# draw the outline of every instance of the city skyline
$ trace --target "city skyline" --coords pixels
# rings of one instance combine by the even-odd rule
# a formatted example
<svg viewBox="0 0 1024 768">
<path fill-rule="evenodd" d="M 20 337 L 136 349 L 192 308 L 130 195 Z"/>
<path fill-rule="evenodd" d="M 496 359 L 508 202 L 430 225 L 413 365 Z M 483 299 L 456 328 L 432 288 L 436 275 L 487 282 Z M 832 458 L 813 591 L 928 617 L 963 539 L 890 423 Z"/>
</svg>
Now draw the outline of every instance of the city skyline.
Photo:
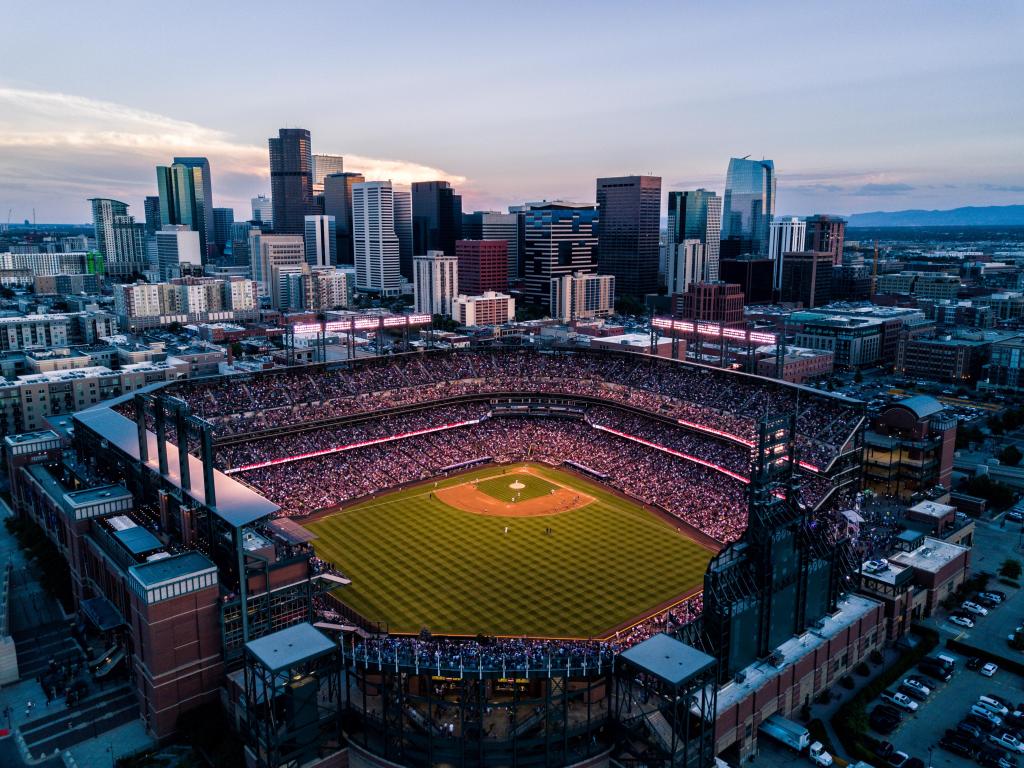
<svg viewBox="0 0 1024 768">
<path fill-rule="evenodd" d="M 154 194 L 151 169 L 177 155 L 210 158 L 215 205 L 245 212 L 249 198 L 270 191 L 266 138 L 282 127 L 303 127 L 312 133 L 313 152 L 344 155 L 345 168 L 404 188 L 414 181 L 447 179 L 464 198 L 464 210 L 499 209 L 528 200 L 564 198 L 591 201 L 595 178 L 649 173 L 663 177 L 663 192 L 703 187 L 723 193 L 729 157 L 772 158 L 778 170 L 778 216 L 1024 203 L 1024 107 L 1010 94 L 1024 63 L 1012 33 L 1021 27 L 1022 9 L 1014 3 L 989 3 L 985 15 L 952 3 L 817 8 L 781 3 L 769 9 L 704 8 L 652 2 L 630 16 L 608 3 L 545 10 L 543 25 L 528 13 L 466 14 L 453 2 L 426 8 L 408 4 L 389 14 L 360 5 L 320 6 L 303 56 L 262 67 L 220 32 L 239 19 L 233 7 L 205 8 L 193 29 L 195 47 L 212 53 L 187 60 L 146 42 L 152 20 L 113 12 L 101 19 L 72 4 L 47 13 L 25 9 L 9 22 L 8 65 L 0 82 L 0 207 L 12 210 L 12 220 L 65 221 L 87 221 L 89 196 L 122 199 L 141 215 L 143 197 Z M 795 13 L 809 27 L 829 29 L 829 34 L 803 38 L 798 52 L 777 44 L 738 46 L 735 26 L 772 28 Z M 76 32 L 75 58 L 90 65 L 72 67 L 60 53 L 42 60 L 33 53 L 41 35 L 50 35 L 55 15 Z M 422 57 L 417 33 L 425 27 L 448 56 Z M 244 99 L 225 85 L 250 81 L 253 66 L 261 71 L 260 86 Z M 169 26 L 194 16 L 200 6 L 184 3 L 166 11 Z M 377 47 L 389 55 L 357 75 L 350 65 Z M 559 76 L 576 93 L 569 99 L 561 88 L 537 89 L 537 83 Z M 110 47 L 96 31 L 101 23 L 124 44 Z M 687 79 L 674 78 L 683 55 L 689 62 Z M 863 17 L 883 18 L 885 27 L 864 28 Z M 424 84 L 447 80 L 459 86 L 440 90 Z M 345 45 L 334 45 L 336 29 L 346 29 Z M 311 98 L 327 86 L 332 99 Z M 98 68 L 118 75 L 97 79 Z M 450 23 L 426 25 L 444 15 Z"/>
</svg>

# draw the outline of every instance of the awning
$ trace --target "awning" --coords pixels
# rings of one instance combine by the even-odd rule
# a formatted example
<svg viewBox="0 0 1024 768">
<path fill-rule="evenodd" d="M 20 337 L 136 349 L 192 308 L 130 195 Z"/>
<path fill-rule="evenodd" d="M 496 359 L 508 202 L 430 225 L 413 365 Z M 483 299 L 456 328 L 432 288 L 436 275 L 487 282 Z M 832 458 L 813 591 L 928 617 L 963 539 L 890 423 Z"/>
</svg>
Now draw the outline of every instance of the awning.
<svg viewBox="0 0 1024 768">
<path fill-rule="evenodd" d="M 858 513 L 854 510 L 843 510 L 842 514 L 850 523 L 857 524 L 864 522 L 864 518 Z"/>
<path fill-rule="evenodd" d="M 318 537 L 310 531 L 289 518 L 284 517 L 271 520 L 267 523 L 267 527 L 289 544 L 297 544 L 308 543 Z"/>
<path fill-rule="evenodd" d="M 82 601 L 80 605 L 82 612 L 99 631 L 108 631 L 124 625 L 125 621 L 118 610 L 107 598 L 101 596 Z"/>
</svg>

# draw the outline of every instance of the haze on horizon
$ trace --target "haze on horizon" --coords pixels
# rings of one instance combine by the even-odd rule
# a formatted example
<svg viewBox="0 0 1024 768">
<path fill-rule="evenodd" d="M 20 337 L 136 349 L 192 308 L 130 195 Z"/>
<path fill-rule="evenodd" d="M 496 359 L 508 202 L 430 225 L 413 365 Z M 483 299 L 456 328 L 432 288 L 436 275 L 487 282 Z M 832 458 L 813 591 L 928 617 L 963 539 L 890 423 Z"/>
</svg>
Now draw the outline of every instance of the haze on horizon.
<svg viewBox="0 0 1024 768">
<path fill-rule="evenodd" d="M 142 197 L 155 193 L 155 167 L 180 154 L 210 157 L 215 205 L 234 207 L 239 219 L 248 215 L 250 196 L 269 191 L 266 139 L 284 126 L 309 128 L 315 152 L 345 154 L 346 168 L 405 184 L 418 179 L 449 178 L 464 197 L 464 210 L 489 209 L 541 198 L 594 199 L 594 177 L 643 172 L 662 176 L 664 190 L 706 187 L 722 191 L 729 156 L 751 155 L 776 161 L 779 215 L 1024 203 L 1023 4 L 1006 0 L 977 5 L 958 2 L 755 3 L 542 3 L 309 3 L 290 6 L 256 0 L 247 4 L 183 2 L 154 6 L 117 0 L 100 6 L 60 1 L 7 10 L 4 28 L 5 63 L 0 76 L 0 212 L 19 222 L 35 210 L 39 222 L 86 222 L 89 196 L 123 198 L 140 218 Z"/>
</svg>

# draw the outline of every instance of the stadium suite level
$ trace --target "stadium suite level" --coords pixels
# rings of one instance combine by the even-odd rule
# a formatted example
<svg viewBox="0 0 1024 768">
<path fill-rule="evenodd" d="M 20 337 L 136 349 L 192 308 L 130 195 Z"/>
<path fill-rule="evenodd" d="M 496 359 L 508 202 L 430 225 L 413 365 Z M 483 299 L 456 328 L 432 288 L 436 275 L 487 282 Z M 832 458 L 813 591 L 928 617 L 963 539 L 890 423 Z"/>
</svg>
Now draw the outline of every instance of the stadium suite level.
<svg viewBox="0 0 1024 768">
<path fill-rule="evenodd" d="M 415 355 L 368 361 L 349 369 L 307 368 L 288 373 L 174 387 L 175 400 L 143 399 L 85 412 L 37 435 L 4 441 L 17 512 L 39 524 L 68 560 L 76 602 L 104 597 L 125 621 L 110 632 L 126 651 L 147 726 L 160 737 L 173 733 L 179 713 L 239 686 L 245 643 L 318 618 L 333 582 L 324 579 L 331 566 L 317 560 L 307 540 L 280 518 L 272 484 L 260 495 L 214 468 L 216 445 L 229 450 L 275 431 L 275 439 L 333 429 L 371 428 L 371 421 L 405 417 L 458 403 L 487 404 L 489 416 L 459 429 L 495 444 L 475 445 L 477 456 L 529 447 L 547 460 L 599 463 L 592 477 L 650 504 L 677 504 L 664 490 L 691 487 L 696 494 L 728 480 L 729 493 L 742 499 L 747 485 L 710 467 L 756 441 L 758 414 L 800 409 L 796 436 L 805 484 L 824 483 L 814 515 L 826 516 L 838 493 L 856 484 L 862 417 L 858 404 L 754 377 L 628 354 L 565 354 L 480 352 Z M 829 686 L 882 641 L 886 629 L 880 602 L 837 593 L 826 608 L 834 631 L 808 650 L 804 619 L 792 626 L 801 639 L 782 651 L 786 664 L 751 668 L 745 682 L 721 686 L 713 730 L 719 752 L 733 745 L 744 754 L 754 746 L 746 726 L 780 708 L 787 714 L 807 697 Z M 394 467 L 409 462 L 411 481 L 437 474 L 434 465 L 422 463 L 417 436 L 339 452 L 377 492 L 394 486 Z M 158 534 L 165 557 L 128 551 L 98 529 L 114 513 Z M 742 536 L 742 525 L 724 528 L 722 512 L 691 503 L 675 506 L 678 517 L 720 541 Z M 363 759 L 380 753 L 365 706 L 359 718 Z M 596 430 L 588 418 L 615 421 L 635 440 Z M 200 456 L 179 453 L 174 443 L 190 433 Z M 110 485 L 84 506 L 68 494 Z M 467 745 L 479 737 L 461 732 L 430 737 Z M 456 465 L 475 440 L 447 437 L 443 444 L 459 446 Z M 366 494 L 361 485 L 342 489 L 346 505 Z M 548 697 L 550 683 L 512 695 Z M 640 634 L 609 648 L 614 653 L 645 638 Z M 389 756 L 401 762 L 424 764 L 412 753 Z M 558 446 L 536 441 L 539 431 L 560 441 Z M 598 432 L 608 441 L 606 450 L 593 450 Z M 747 465 L 746 478 L 757 485 L 756 466 Z M 746 519 L 744 504 L 726 509 Z M 664 620 L 648 630 L 679 628 Z M 159 576 L 149 576 L 153 563 L 162 563 Z M 182 402 L 203 418 L 192 421 Z M 620 464 L 632 468 L 627 477 L 616 469 Z M 600 741 L 609 750 L 623 745 Z"/>
</svg>

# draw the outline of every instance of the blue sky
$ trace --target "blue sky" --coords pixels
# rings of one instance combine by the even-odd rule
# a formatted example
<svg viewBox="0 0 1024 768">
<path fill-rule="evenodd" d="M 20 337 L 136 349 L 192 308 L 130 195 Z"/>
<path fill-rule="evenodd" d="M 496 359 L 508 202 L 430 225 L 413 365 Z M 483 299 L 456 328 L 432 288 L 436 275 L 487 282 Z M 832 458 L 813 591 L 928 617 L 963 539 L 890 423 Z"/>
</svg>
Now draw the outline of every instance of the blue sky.
<svg viewBox="0 0 1024 768">
<path fill-rule="evenodd" d="M 249 196 L 268 190 L 265 140 L 283 125 L 309 128 L 317 151 L 345 154 L 348 167 L 397 182 L 440 177 L 452 179 L 465 198 L 464 208 L 499 208 L 533 198 L 593 199 L 596 176 L 652 172 L 663 177 L 665 190 L 703 186 L 721 190 L 730 155 L 774 158 L 778 176 L 778 212 L 795 214 L 1024 203 L 1024 3 L 1016 2 L 613 2 L 227 3 L 29 3 L 22 0 L 7 8 L 3 28 L 4 64 L 0 69 L 0 211 L 12 207 L 14 221 L 29 217 L 34 206 L 39 221 L 86 221 L 88 196 L 121 197 L 141 211 L 141 198 L 154 192 L 154 165 L 176 154 L 206 154 L 212 161 L 215 203 L 247 212 Z"/>
</svg>

